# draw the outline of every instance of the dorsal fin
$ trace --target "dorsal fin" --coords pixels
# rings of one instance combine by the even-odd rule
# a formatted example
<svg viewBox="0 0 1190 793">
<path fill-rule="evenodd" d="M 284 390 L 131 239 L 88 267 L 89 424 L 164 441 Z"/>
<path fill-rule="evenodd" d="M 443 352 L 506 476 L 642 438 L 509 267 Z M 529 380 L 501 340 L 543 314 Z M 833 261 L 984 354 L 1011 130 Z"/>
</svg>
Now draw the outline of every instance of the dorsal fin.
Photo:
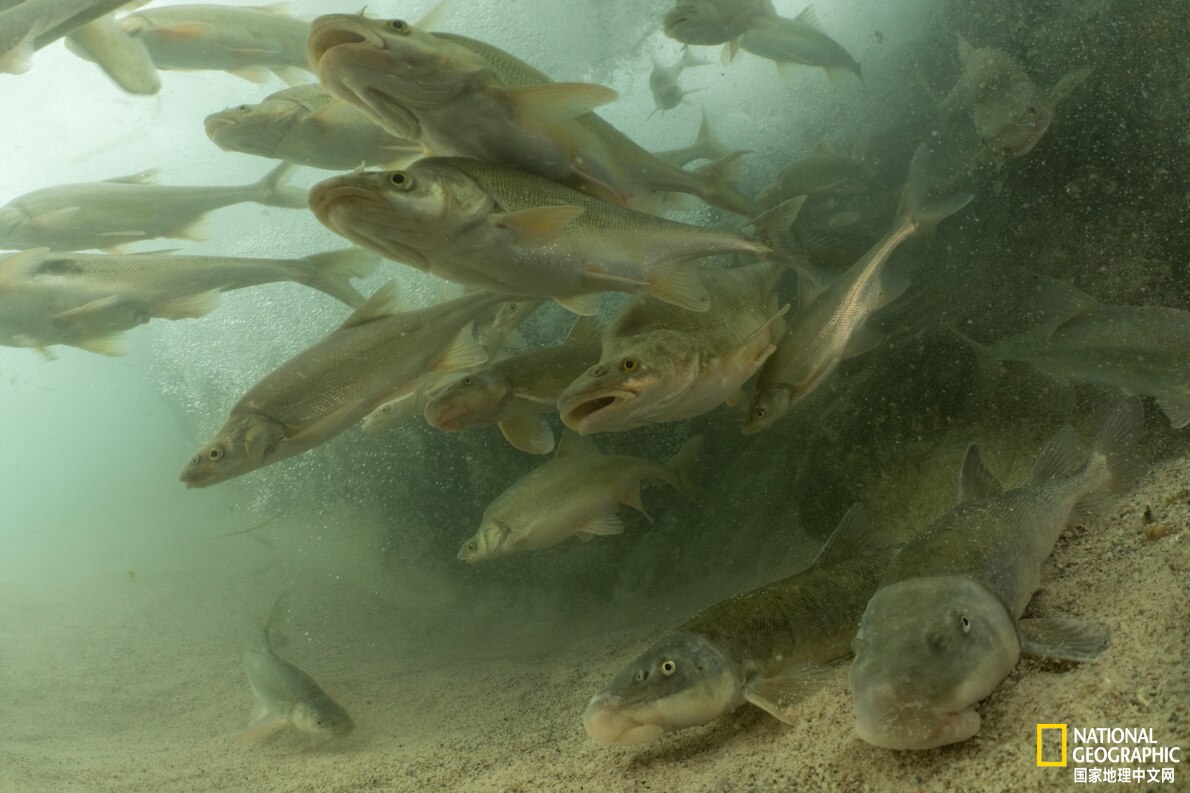
<svg viewBox="0 0 1190 793">
<path fill-rule="evenodd" d="M 339 331 L 362 325 L 400 312 L 401 308 L 397 285 L 396 281 L 388 281 L 383 285 L 367 300 L 340 326 Z"/>
<path fill-rule="evenodd" d="M 601 454 L 594 441 L 571 430 L 567 429 L 563 433 L 555 454 L 554 459 L 560 459 L 585 454 Z"/>
<path fill-rule="evenodd" d="M 983 464 L 977 444 L 971 443 L 967 448 L 960 470 L 958 483 L 957 504 L 962 504 L 988 500 L 1000 495 L 1003 491 L 1003 486 L 993 473 Z"/>
<path fill-rule="evenodd" d="M 813 29 L 821 32 L 821 26 L 817 18 L 815 10 L 813 5 L 809 5 L 800 13 L 794 18 L 794 22 L 799 23 Z"/>
<path fill-rule="evenodd" d="M 107 183 L 130 184 L 143 184 L 152 182 L 160 172 L 160 168 L 154 168 L 125 176 L 113 177 L 103 181 Z"/>
<path fill-rule="evenodd" d="M 835 563 L 860 556 L 888 545 L 873 528 L 868 520 L 866 510 L 861 503 L 855 503 L 842 517 L 838 525 L 828 538 L 812 563 L 813 566 Z"/>
<path fill-rule="evenodd" d="M 1079 447 L 1077 435 L 1070 425 L 1064 425 L 1047 443 L 1034 465 L 1029 476 L 1028 484 L 1035 485 L 1072 474 L 1079 469 L 1083 462 Z"/>
</svg>

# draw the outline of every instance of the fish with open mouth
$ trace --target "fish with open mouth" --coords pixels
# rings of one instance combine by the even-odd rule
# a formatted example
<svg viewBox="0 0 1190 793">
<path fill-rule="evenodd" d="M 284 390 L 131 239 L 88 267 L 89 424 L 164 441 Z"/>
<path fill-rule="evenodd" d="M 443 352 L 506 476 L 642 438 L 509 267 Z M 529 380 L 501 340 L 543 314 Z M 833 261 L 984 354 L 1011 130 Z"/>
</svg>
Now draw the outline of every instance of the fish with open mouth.
<svg viewBox="0 0 1190 793">
<path fill-rule="evenodd" d="M 679 421 L 705 413 L 724 403 L 735 404 L 743 385 L 773 353 L 785 329 L 781 318 L 789 306 L 779 308 L 775 287 L 784 269 L 774 261 L 729 269 L 708 269 L 700 272 L 706 290 L 712 297 L 707 312 L 687 312 L 670 305 L 637 298 L 617 314 L 603 335 L 601 361 L 574 381 L 559 397 L 558 408 L 565 425 L 579 433 L 620 432 L 659 422 Z"/>
</svg>

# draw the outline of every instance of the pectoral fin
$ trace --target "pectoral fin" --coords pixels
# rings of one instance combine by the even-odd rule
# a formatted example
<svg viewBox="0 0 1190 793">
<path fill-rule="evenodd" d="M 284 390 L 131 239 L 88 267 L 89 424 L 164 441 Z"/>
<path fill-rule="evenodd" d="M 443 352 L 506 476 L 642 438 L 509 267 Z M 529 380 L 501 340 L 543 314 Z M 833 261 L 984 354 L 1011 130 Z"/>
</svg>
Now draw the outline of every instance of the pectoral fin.
<svg viewBox="0 0 1190 793">
<path fill-rule="evenodd" d="M 601 300 L 601 293 L 589 293 L 585 294 L 553 298 L 556 303 L 575 314 L 583 317 L 595 315 L 598 311 Z"/>
<path fill-rule="evenodd" d="M 53 316 L 53 321 L 57 324 L 65 327 L 94 318 L 98 314 L 119 304 L 120 298 L 114 294 L 88 302 L 81 306 L 63 311 Z"/>
<path fill-rule="evenodd" d="M 1018 622 L 1017 627 L 1022 653 L 1040 657 L 1079 662 L 1093 661 L 1106 650 L 1110 643 L 1110 632 L 1105 626 L 1089 621 L 1066 617 L 1024 619 Z"/>
<path fill-rule="evenodd" d="M 324 415 L 305 427 L 300 428 L 288 435 L 286 441 L 293 443 L 308 443 L 312 440 L 316 442 L 323 440 L 337 433 L 342 422 L 360 407 L 362 400 L 348 403 Z"/>
<path fill-rule="evenodd" d="M 120 356 L 126 354 L 120 342 L 122 334 L 118 333 L 113 333 L 79 340 L 71 343 L 75 346 L 87 351 L 108 356 Z"/>
<path fill-rule="evenodd" d="M 584 212 L 583 208 L 575 205 L 561 205 L 557 206 L 540 207 L 503 214 L 496 221 L 497 227 L 511 230 L 519 242 L 531 244 L 545 242 L 555 237 L 569 224 Z"/>
<path fill-rule="evenodd" d="M 622 503 L 632 508 L 647 518 L 652 524 L 653 520 L 645 508 L 641 496 L 639 480 L 630 487 L 621 500 Z"/>
<path fill-rule="evenodd" d="M 551 426 L 544 415 L 531 415 L 519 417 L 498 422 L 500 430 L 508 442 L 518 449 L 530 454 L 541 455 L 548 454 L 553 451 L 555 443 L 554 435 Z"/>
<path fill-rule="evenodd" d="M 809 662 L 802 662 L 790 666 L 778 676 L 754 679 L 745 686 L 744 696 L 747 701 L 767 712 L 775 718 L 788 724 L 795 724 L 794 716 L 788 711 L 795 705 L 808 697 L 831 681 L 835 675 L 836 666 Z"/>
<path fill-rule="evenodd" d="M 266 713 L 257 716 L 254 712 L 254 717 L 248 727 L 238 733 L 236 737 L 240 740 L 254 742 L 262 740 L 272 735 L 287 726 L 288 721 L 283 717 Z"/>
<path fill-rule="evenodd" d="M 220 290 L 213 289 L 196 294 L 183 296 L 161 303 L 154 307 L 153 312 L 155 316 L 173 320 L 202 317 L 214 310 L 218 303 Z"/>
<path fill-rule="evenodd" d="M 434 363 L 430 370 L 437 372 L 474 367 L 485 363 L 488 359 L 488 355 L 473 337 L 473 324 L 469 323 L 459 331 L 448 346 Z"/>
<path fill-rule="evenodd" d="M 490 88 L 509 104 L 519 121 L 546 126 L 551 126 L 569 122 L 602 105 L 615 101 L 618 97 L 617 92 L 604 86 L 582 83 L 548 83 L 528 86 L 503 86 Z"/>
<path fill-rule="evenodd" d="M 870 325 L 864 325 L 852 335 L 843 351 L 842 356 L 845 359 L 856 357 L 873 349 L 885 340 L 885 334 Z"/>
<path fill-rule="evenodd" d="M 615 512 L 610 512 L 595 517 L 579 528 L 577 534 L 580 540 L 588 541 L 595 536 L 621 535 L 625 529 L 622 519 Z"/>
</svg>

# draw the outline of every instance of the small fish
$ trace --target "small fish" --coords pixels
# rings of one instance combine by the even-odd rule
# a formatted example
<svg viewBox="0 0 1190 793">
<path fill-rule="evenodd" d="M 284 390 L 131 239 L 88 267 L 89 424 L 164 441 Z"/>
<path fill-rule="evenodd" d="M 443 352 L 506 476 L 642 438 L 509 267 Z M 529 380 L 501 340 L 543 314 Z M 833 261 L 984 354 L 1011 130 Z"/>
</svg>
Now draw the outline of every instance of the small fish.
<svg viewBox="0 0 1190 793">
<path fill-rule="evenodd" d="M 399 137 L 416 140 L 435 155 L 464 157 L 520 168 L 614 203 L 654 212 L 664 209 L 665 193 L 685 193 L 749 218 L 759 213 L 756 203 L 739 191 L 734 167 L 686 171 L 655 157 L 591 111 L 616 99 L 616 93 L 607 87 L 577 83 L 559 83 L 503 51 L 485 43 L 452 34 L 426 32 L 400 20 L 376 20 L 357 15 L 327 15 L 312 23 L 308 51 L 322 84 Z"/>
<path fill-rule="evenodd" d="M 700 109 L 701 117 L 700 125 L 695 140 L 691 145 L 675 149 L 654 152 L 654 156 L 677 167 L 683 167 L 693 161 L 700 160 L 718 161 L 734 153 L 721 143 L 712 129 L 708 115 L 704 109 Z"/>
<path fill-rule="evenodd" d="M 823 290 L 818 290 L 805 278 L 799 282 L 799 308 L 776 352 L 761 371 L 743 432 L 751 434 L 771 426 L 798 402 L 828 378 L 843 359 L 862 354 L 881 342 L 881 334 L 866 326 L 868 318 L 876 311 L 901 295 L 908 287 L 908 279 L 888 275 L 884 268 L 893 251 L 906 239 L 938 223 L 966 206 L 974 196 L 962 194 L 931 202 L 927 198 L 927 151 L 923 143 L 916 151 L 893 226 L 861 258 Z"/>
<path fill-rule="evenodd" d="M 860 65 L 840 44 L 822 32 L 813 6 L 808 6 L 793 20 L 777 16 L 756 18 L 739 39 L 740 48 L 755 55 L 774 61 L 783 79 L 790 83 L 793 78 L 793 66 L 800 65 L 823 68 L 832 82 L 837 84 L 845 73 L 854 74 L 862 84 L 863 79 Z"/>
<path fill-rule="evenodd" d="M 476 321 L 476 338 L 481 347 L 488 352 L 489 356 L 494 357 L 505 348 L 520 348 L 526 345 L 525 340 L 518 331 L 519 326 L 525 322 L 545 301 L 506 301 L 495 308 L 490 320 L 483 316 Z"/>
<path fill-rule="evenodd" d="M 649 77 L 649 84 L 656 106 L 651 116 L 658 111 L 664 111 L 674 108 L 682 101 L 683 97 L 698 90 L 684 91 L 680 88 L 678 80 L 682 72 L 686 69 L 701 66 L 709 65 L 707 61 L 697 58 L 686 48 L 678 61 L 670 66 L 664 66 L 654 57 L 653 61 L 654 65 Z"/>
<path fill-rule="evenodd" d="M 306 673 L 276 654 L 271 641 L 273 613 L 268 622 L 260 627 L 243 651 L 243 665 L 252 691 L 257 701 L 253 722 L 240 736 L 249 740 L 262 738 L 288 725 L 306 733 L 323 738 L 343 737 L 352 731 L 354 724 L 347 712 L 339 705 Z"/>
<path fill-rule="evenodd" d="M 886 544 L 870 529 L 863 507 L 855 504 L 845 515 L 811 564 L 796 574 L 706 607 L 640 655 L 591 699 L 582 716 L 588 736 L 602 745 L 621 746 L 645 743 L 673 731 L 709 723 L 748 702 L 786 723 L 796 723 L 790 708 L 834 678 L 838 662 L 848 655 L 858 620 L 897 549 Z"/>
<path fill-rule="evenodd" d="M 554 546 L 576 536 L 584 542 L 598 536 L 622 534 L 625 524 L 615 511 L 624 503 L 648 517 L 639 494 L 642 480 L 661 479 L 693 499 L 694 490 L 688 479 L 688 470 L 701 446 L 701 438 L 693 438 L 664 466 L 641 458 L 601 454 L 591 441 L 565 432 L 554 457 L 513 484 L 492 502 L 484 513 L 480 528 L 460 549 L 458 559 L 473 563 Z"/>
<path fill-rule="evenodd" d="M 38 39 L 48 31 L 73 19 L 92 5 L 92 0 L 26 0 L 0 11 L 0 72 L 17 74 L 26 72 L 31 66 L 31 59 L 37 47 Z"/>
<path fill-rule="evenodd" d="M 276 368 L 246 392 L 233 407 L 221 430 L 188 462 L 179 479 L 189 487 L 207 487 L 312 449 L 341 433 L 383 403 L 407 393 L 424 373 L 477 366 L 487 358 L 475 342 L 469 325 L 477 314 L 504 299 L 499 295 L 475 293 L 419 310 L 399 311 L 394 281 L 387 284 L 374 294 L 337 330 Z"/>
<path fill-rule="evenodd" d="M 737 39 L 751 28 L 756 19 L 777 16 L 771 0 L 678 0 L 677 4 L 663 18 L 663 27 L 665 35 L 679 42 L 690 45 L 710 45 L 727 44 L 734 49 Z"/>
<path fill-rule="evenodd" d="M 982 463 L 976 445 L 969 446 L 960 472 L 958 505 L 905 545 L 891 564 L 864 613 L 853 645 L 856 657 L 849 674 L 860 738 L 877 746 L 894 749 L 926 749 L 967 740 L 978 732 L 982 719 L 973 707 L 990 694 L 1011 671 L 1022 653 L 1073 661 L 1087 661 L 1101 654 L 1110 640 L 1104 627 L 1065 617 L 1020 618 L 1039 585 L 1041 566 L 1070 522 L 1087 519 L 1110 501 L 1110 494 L 1127 491 L 1146 469 L 1131 453 L 1144 423 L 1139 401 L 1133 398 L 1118 405 L 1105 420 L 1085 458 L 1081 458 L 1075 433 L 1066 426 L 1045 446 L 1026 484 L 1007 493 Z"/>
<path fill-rule="evenodd" d="M 554 433 L 545 415 L 556 412 L 558 397 L 571 382 L 600 358 L 599 324 L 584 316 L 577 321 L 566 342 L 560 345 L 502 359 L 458 378 L 435 393 L 426 403 L 424 412 L 427 422 L 440 430 L 457 431 L 496 422 L 503 435 L 514 447 L 531 454 L 547 454 L 554 450 Z"/>
<path fill-rule="evenodd" d="M 206 213 L 222 207 L 245 202 L 296 209 L 308 206 L 305 191 L 282 183 L 293 166 L 284 162 L 255 184 L 235 186 L 171 186 L 144 183 L 156 172 L 149 172 L 93 183 L 61 185 L 26 193 L 0 208 L 0 247 L 19 249 L 47 247 L 53 250 L 118 249 L 124 244 L 160 237 L 198 239 L 198 225 Z"/>
<path fill-rule="evenodd" d="M 97 63 L 117 85 L 129 93 L 140 95 L 155 95 L 160 89 L 161 85 L 157 69 L 143 43 L 133 38 L 118 27 L 113 14 L 108 14 L 74 30 L 66 38 L 66 48 L 83 59 Z"/>
<path fill-rule="evenodd" d="M 703 271 L 703 284 L 712 301 L 709 310 L 703 313 L 687 312 L 669 305 L 638 299 L 622 308 L 603 335 L 601 361 L 579 377 L 558 397 L 558 408 L 565 425 L 578 433 L 620 432 L 659 422 L 678 421 L 704 414 L 723 403 L 734 404 L 744 383 L 759 369 L 773 352 L 785 328 L 780 318 L 789 307 L 779 308 L 774 286 L 784 269 L 774 262 L 731 269 Z"/>
<path fill-rule="evenodd" d="M 814 150 L 803 155 L 785 166 L 770 186 L 759 195 L 758 200 L 763 206 L 773 206 L 795 196 L 823 193 L 849 193 L 864 189 L 874 173 L 866 158 L 868 135 L 863 133 L 857 139 L 850 154 L 837 153 L 825 139 Z"/>
<path fill-rule="evenodd" d="M 267 82 L 270 71 L 291 85 L 306 82 L 310 70 L 305 50 L 310 24 L 270 7 L 239 7 L 223 5 L 188 4 L 156 7 L 123 16 L 118 23 L 121 29 L 144 43 L 157 67 L 166 70 L 223 70 L 256 83 Z"/>
<path fill-rule="evenodd" d="M 1091 74 L 1091 68 L 1084 67 L 1068 73 L 1048 92 L 1039 88 L 1017 60 L 1001 50 L 993 48 L 975 48 L 959 34 L 959 52 L 963 70 L 958 82 L 941 104 L 943 110 L 961 109 L 970 114 L 979 137 L 993 153 L 1004 158 L 1019 157 L 1029 153 L 1041 139 L 1052 123 L 1057 104 L 1071 94 Z"/>
<path fill-rule="evenodd" d="M 321 85 L 313 84 L 289 88 L 275 93 L 254 105 L 243 105 L 207 116 L 204 123 L 207 136 L 224 151 L 236 151 L 322 169 L 346 171 L 363 165 L 397 167 L 419 156 L 423 150 L 420 144 L 392 136 L 349 104 L 335 97 Z"/>
<path fill-rule="evenodd" d="M 51 253 L 46 247 L 16 253 L 0 261 L 0 344 L 41 349 L 54 344 L 67 344 L 103 354 L 119 354 L 119 333 L 155 318 L 176 319 L 200 317 L 214 310 L 221 292 L 267 283 L 292 281 L 312 287 L 355 307 L 365 298 L 351 285 L 350 279 L 369 275 L 378 264 L 377 256 L 358 249 L 331 252 L 293 260 L 171 255 L 163 252 L 126 255 Z"/>
<path fill-rule="evenodd" d="M 363 418 L 361 428 L 363 432 L 371 434 L 386 431 L 422 415 L 425 408 L 431 398 L 440 389 L 457 377 L 458 372 L 453 370 L 445 372 L 430 372 L 418 378 L 409 392 L 381 404 Z"/>
<path fill-rule="evenodd" d="M 333 231 L 382 255 L 451 281 L 492 291 L 551 299 L 582 316 L 596 312 L 600 292 L 642 293 L 692 311 L 705 311 L 710 300 L 689 260 L 722 253 L 739 252 L 805 266 L 791 251 L 792 244 L 786 235 L 801 201 L 785 202 L 754 221 L 759 238 L 675 222 L 605 202 L 531 173 L 470 159 L 434 157 L 422 159 L 399 171 L 346 174 L 319 182 L 310 191 L 309 205 L 320 221 Z"/>
<path fill-rule="evenodd" d="M 1158 306 L 1103 305 L 1071 285 L 1050 279 L 1043 279 L 1044 298 L 1054 317 L 1037 327 L 985 347 L 965 338 L 981 355 L 991 360 L 1025 362 L 1053 377 L 1104 386 L 1128 393 L 1154 397 L 1174 428 L 1190 426 L 1190 312 Z"/>
</svg>

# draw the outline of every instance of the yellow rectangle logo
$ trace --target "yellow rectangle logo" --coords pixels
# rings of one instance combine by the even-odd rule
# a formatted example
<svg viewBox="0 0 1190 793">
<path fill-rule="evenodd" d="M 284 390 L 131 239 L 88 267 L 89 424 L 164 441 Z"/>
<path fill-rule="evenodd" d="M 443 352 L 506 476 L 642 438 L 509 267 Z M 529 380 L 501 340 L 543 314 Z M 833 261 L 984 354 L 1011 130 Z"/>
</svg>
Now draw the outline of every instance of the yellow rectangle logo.
<svg viewBox="0 0 1190 793">
<path fill-rule="evenodd" d="M 1036 724 L 1036 750 L 1038 767 L 1065 767 L 1067 763 L 1067 724 Z M 1045 760 L 1043 753 L 1043 735 L 1045 730 L 1056 730 L 1060 732 L 1061 740 L 1061 753 L 1060 760 Z"/>
</svg>

